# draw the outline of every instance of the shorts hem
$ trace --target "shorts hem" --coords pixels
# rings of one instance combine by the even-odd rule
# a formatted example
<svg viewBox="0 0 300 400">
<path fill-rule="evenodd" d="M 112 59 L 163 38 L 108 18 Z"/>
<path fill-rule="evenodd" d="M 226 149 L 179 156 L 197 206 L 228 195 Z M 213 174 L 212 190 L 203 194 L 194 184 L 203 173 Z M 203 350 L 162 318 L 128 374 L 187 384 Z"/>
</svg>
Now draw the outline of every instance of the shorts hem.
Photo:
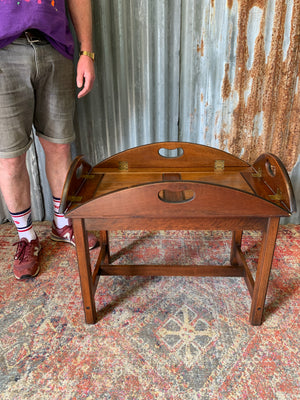
<svg viewBox="0 0 300 400">
<path fill-rule="evenodd" d="M 68 144 L 74 142 L 75 138 L 75 134 L 72 135 L 72 136 L 65 138 L 56 138 L 50 137 L 45 135 L 40 132 L 36 131 L 36 135 L 52 143 L 59 144 Z"/>
<path fill-rule="evenodd" d="M 27 152 L 27 151 L 30 147 L 33 141 L 34 140 L 30 138 L 30 141 L 26 146 L 21 149 L 20 149 L 13 151 L 0 151 L 0 158 L 8 159 L 11 158 L 16 158 L 22 155 Z"/>
</svg>

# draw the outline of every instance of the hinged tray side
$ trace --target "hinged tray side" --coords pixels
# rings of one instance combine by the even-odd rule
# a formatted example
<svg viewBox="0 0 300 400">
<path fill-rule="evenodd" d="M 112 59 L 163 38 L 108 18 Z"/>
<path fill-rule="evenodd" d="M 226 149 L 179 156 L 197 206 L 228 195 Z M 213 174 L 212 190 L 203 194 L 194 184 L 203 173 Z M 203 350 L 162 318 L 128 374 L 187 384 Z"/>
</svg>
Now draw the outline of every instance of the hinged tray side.
<svg viewBox="0 0 300 400">
<path fill-rule="evenodd" d="M 230 154 L 218 149 L 198 144 L 183 142 L 159 142 L 133 148 L 119 153 L 97 164 L 95 168 L 118 168 L 122 171 L 130 169 L 149 168 L 186 168 L 199 170 L 204 167 L 213 170 L 221 170 L 227 167 L 249 167 L 249 164 Z"/>
<path fill-rule="evenodd" d="M 91 200 L 84 204 L 70 210 L 66 215 L 71 218 L 116 218 L 131 217 L 134 222 L 134 217 L 149 218 L 168 218 L 176 220 L 176 218 L 221 217 L 272 217 L 289 216 L 288 212 L 275 204 L 257 196 L 240 190 L 218 185 L 208 183 L 188 181 L 167 181 L 141 185 L 112 192 Z M 168 199 L 180 199 L 173 201 Z"/>
<path fill-rule="evenodd" d="M 103 176 L 99 174 L 96 175 L 92 174 L 93 167 L 86 161 L 82 155 L 75 157 L 70 167 L 65 181 L 62 195 L 60 208 L 59 212 L 64 213 L 70 208 L 73 203 L 83 203 L 93 198 L 96 189 Z M 82 190 L 83 186 L 86 189 Z"/>
<path fill-rule="evenodd" d="M 291 182 L 284 165 L 278 157 L 269 153 L 265 153 L 258 158 L 253 165 L 253 171 L 251 172 L 247 171 L 241 172 L 242 175 L 253 190 L 255 194 L 262 197 L 287 210 L 291 214 L 296 211 L 296 202 Z"/>
</svg>

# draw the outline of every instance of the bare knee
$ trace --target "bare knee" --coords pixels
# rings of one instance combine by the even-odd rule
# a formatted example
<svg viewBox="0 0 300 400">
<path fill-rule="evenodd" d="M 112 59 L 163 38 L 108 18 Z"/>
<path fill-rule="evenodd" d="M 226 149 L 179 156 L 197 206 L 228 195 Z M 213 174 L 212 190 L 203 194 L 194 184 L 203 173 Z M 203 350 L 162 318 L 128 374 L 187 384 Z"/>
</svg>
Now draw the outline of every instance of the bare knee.
<svg viewBox="0 0 300 400">
<path fill-rule="evenodd" d="M 14 179 L 21 176 L 19 175 L 22 175 L 27 174 L 26 161 L 26 154 L 24 154 L 20 156 L 15 158 L 0 158 L 0 167 L 1 175 L 4 176 Z"/>
<path fill-rule="evenodd" d="M 69 157 L 70 152 L 71 154 L 70 148 L 70 144 L 63 144 L 53 143 L 45 139 L 41 138 L 39 138 L 41 144 L 44 150 L 46 156 L 46 158 L 48 154 L 58 154 L 61 156 L 65 157 Z"/>
</svg>

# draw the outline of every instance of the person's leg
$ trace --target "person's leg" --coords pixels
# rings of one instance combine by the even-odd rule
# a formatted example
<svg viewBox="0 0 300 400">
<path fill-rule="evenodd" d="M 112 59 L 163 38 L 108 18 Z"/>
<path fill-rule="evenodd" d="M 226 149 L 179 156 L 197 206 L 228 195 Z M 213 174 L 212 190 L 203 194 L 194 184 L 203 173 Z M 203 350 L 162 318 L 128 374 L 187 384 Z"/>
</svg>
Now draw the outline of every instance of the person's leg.
<svg viewBox="0 0 300 400">
<path fill-rule="evenodd" d="M 41 247 L 32 226 L 30 202 L 30 185 L 28 173 L 26 167 L 26 153 L 32 142 L 31 131 L 34 109 L 34 91 L 32 85 L 32 77 L 34 73 L 34 54 L 25 39 L 17 39 L 14 43 L 0 50 L 1 69 L 0 90 L 0 189 L 18 231 L 19 239 L 13 265 L 14 274 L 17 279 L 21 279 L 38 275 L 39 270 L 38 255 Z"/>
<path fill-rule="evenodd" d="M 51 191 L 52 191 L 53 201 L 54 215 L 53 220 L 55 227 L 60 229 L 66 226 L 71 224 L 68 218 L 65 217 L 64 214 L 60 213 L 59 210 L 64 182 L 71 162 L 70 144 L 58 144 L 52 143 L 40 137 L 40 141 L 44 150 L 45 154 L 45 164 L 46 172 Z"/>
<path fill-rule="evenodd" d="M 51 189 L 54 200 L 54 218 L 52 226 L 51 239 L 57 241 L 69 243 L 75 245 L 72 223 L 69 219 L 58 213 L 58 209 L 62 195 L 63 187 L 71 162 L 71 158 L 70 143 L 74 141 L 75 137 L 73 123 L 75 99 L 75 84 L 73 64 L 72 61 L 67 59 L 50 46 L 45 46 L 37 49 L 36 59 L 39 66 L 40 73 L 40 77 L 36 85 L 36 105 L 34 123 L 41 144 L 45 153 L 45 158 L 47 178 Z M 97 241 L 95 235 L 89 234 L 89 248 L 96 247 Z M 49 69 L 51 65 L 51 74 Z M 41 72 L 45 69 L 45 73 Z"/>
<path fill-rule="evenodd" d="M 26 166 L 26 154 L 21 155 L 21 156 L 13 158 L 0 158 L 0 188 L 9 211 L 15 213 L 26 209 L 30 207 L 30 185 L 29 178 Z"/>
<path fill-rule="evenodd" d="M 47 177 L 52 193 L 55 198 L 60 198 L 61 196 L 65 180 L 67 174 L 72 160 L 71 157 L 70 144 L 61 144 L 53 143 L 41 137 L 38 137 L 41 143 L 45 153 L 45 165 Z"/>
<path fill-rule="evenodd" d="M 64 184 L 71 162 L 71 158 L 70 145 L 56 144 L 48 141 L 41 137 L 39 138 L 45 153 L 45 159 L 47 178 L 53 195 L 54 211 L 54 217 L 52 226 L 51 239 L 55 241 L 70 243 L 75 246 L 75 242 L 72 225 L 71 221 L 59 212 L 59 207 Z M 88 234 L 89 249 L 94 248 L 98 242 L 97 238 L 92 234 Z"/>
<path fill-rule="evenodd" d="M 70 225 L 70 221 L 58 212 L 64 183 L 72 160 L 71 155 L 70 144 L 74 141 L 75 137 L 73 123 L 75 100 L 75 82 L 73 62 L 63 56 L 50 46 L 37 47 L 36 59 L 40 72 L 39 78 L 35 86 L 36 104 L 34 123 L 36 131 L 45 154 L 45 166 L 47 177 L 53 198 L 54 212 L 54 223 L 56 227 L 61 228 L 67 225 Z"/>
<path fill-rule="evenodd" d="M 26 166 L 26 153 L 32 142 L 31 131 L 34 109 L 34 91 L 31 78 L 33 73 L 34 55 L 31 48 L 27 43 L 25 39 L 17 39 L 14 43 L 0 50 L 1 69 L 0 90 L 0 188 L 8 208 L 11 213 L 20 213 L 30 207 L 30 185 L 29 178 Z"/>
</svg>

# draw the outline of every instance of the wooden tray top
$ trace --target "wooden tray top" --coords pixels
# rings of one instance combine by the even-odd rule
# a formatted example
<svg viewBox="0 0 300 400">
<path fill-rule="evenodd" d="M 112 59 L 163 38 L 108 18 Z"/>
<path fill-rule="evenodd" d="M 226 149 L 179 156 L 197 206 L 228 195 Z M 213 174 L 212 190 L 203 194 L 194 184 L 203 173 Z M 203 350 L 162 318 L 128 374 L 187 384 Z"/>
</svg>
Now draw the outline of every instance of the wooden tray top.
<svg viewBox="0 0 300 400">
<path fill-rule="evenodd" d="M 163 216 L 181 217 L 200 216 L 287 216 L 295 211 L 296 205 L 291 183 L 285 168 L 279 159 L 271 154 L 264 154 L 252 165 L 226 152 L 206 146 L 182 142 L 163 142 L 137 147 L 117 154 L 92 167 L 82 156 L 78 156 L 73 162 L 66 180 L 62 198 L 61 210 L 71 218 L 81 217 L 92 218 L 133 215 L 150 217 Z"/>
</svg>

